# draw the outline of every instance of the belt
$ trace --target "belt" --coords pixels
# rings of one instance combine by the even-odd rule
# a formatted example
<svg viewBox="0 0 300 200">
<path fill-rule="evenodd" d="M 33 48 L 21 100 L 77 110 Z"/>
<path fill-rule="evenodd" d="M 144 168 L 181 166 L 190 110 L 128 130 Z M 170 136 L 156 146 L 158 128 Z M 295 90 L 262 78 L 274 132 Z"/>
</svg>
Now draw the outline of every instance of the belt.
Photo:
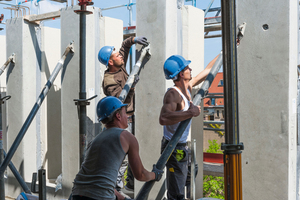
<svg viewBox="0 0 300 200">
<path fill-rule="evenodd" d="M 169 142 L 169 140 L 168 140 L 164 137 L 163 136 L 162 142 L 168 144 Z M 177 146 L 187 146 L 187 143 L 177 143 L 176 147 Z"/>
</svg>

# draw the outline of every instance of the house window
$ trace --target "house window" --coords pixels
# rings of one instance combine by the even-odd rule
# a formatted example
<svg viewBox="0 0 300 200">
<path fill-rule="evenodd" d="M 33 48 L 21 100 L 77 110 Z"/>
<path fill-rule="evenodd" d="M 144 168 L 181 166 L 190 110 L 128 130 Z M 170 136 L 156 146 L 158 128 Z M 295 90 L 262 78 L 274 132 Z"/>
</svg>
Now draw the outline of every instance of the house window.
<svg viewBox="0 0 300 200">
<path fill-rule="evenodd" d="M 217 110 L 217 117 L 219 117 L 219 110 Z"/>
<path fill-rule="evenodd" d="M 223 79 L 221 79 L 218 84 L 218 87 L 222 87 L 223 85 Z"/>
</svg>

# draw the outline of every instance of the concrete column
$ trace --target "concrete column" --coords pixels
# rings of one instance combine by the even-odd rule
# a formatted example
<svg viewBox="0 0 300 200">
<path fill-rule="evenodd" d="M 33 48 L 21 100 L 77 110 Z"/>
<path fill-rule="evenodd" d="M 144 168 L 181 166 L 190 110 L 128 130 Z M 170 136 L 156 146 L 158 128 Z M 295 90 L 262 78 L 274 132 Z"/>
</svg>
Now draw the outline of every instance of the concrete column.
<svg viewBox="0 0 300 200">
<path fill-rule="evenodd" d="M 297 60 L 298 52 L 297 48 L 298 32 L 297 15 L 298 5 L 298 0 L 284 1 L 277 0 L 275 1 L 239 1 L 237 9 L 238 13 L 238 23 L 247 22 L 245 34 L 238 49 L 239 107 L 240 141 L 244 143 L 245 149 L 242 154 L 243 192 L 244 200 L 257 199 L 287 199 L 291 200 L 296 199 L 296 154 L 297 150 L 296 119 L 297 77 Z M 281 13 L 276 15 L 273 13 Z"/>
<path fill-rule="evenodd" d="M 63 51 L 72 39 L 74 41 L 75 53 L 72 57 L 68 57 L 64 66 L 61 82 L 62 86 L 61 92 L 62 132 L 62 160 L 63 188 L 62 195 L 66 198 L 70 195 L 73 184 L 72 183 L 79 169 L 79 122 L 77 108 L 74 103 L 73 99 L 79 99 L 79 15 L 75 14 L 74 10 L 79 10 L 79 6 L 72 9 L 61 10 L 61 48 Z M 87 108 L 87 119 L 88 124 L 87 137 L 87 143 L 97 135 L 101 129 L 101 125 L 97 122 L 96 111 L 97 102 L 103 97 L 103 92 L 101 87 L 103 74 L 103 68 L 100 70 L 100 63 L 98 60 L 98 53 L 102 45 L 120 45 L 122 41 L 122 25 L 121 21 L 107 18 L 103 18 L 99 19 L 100 11 L 98 8 L 88 7 L 89 10 L 93 12 L 93 14 L 87 15 L 86 28 L 87 26 L 86 39 L 87 46 L 86 49 L 86 68 L 87 80 L 86 84 L 87 98 L 88 98 L 96 94 L 98 97 L 89 102 L 92 103 Z M 118 33 L 118 36 L 114 42 L 115 34 L 110 33 Z"/>
<path fill-rule="evenodd" d="M 8 57 L 6 55 L 6 36 L 2 35 L 0 35 L 0 49 L 1 47 L 0 51 L 4 53 L 2 54 L 0 54 L 0 66 L 1 68 L 6 61 L 7 61 Z M 0 87 L 6 87 L 6 74 L 5 72 L 1 75 L 0 82 Z"/>
<path fill-rule="evenodd" d="M 140 80 L 136 88 L 136 116 L 135 133 L 140 145 L 140 154 L 144 165 L 148 170 L 152 170 L 152 165 L 157 162 L 160 155 L 161 141 L 163 133 L 163 129 L 159 122 L 159 116 L 163 101 L 163 97 L 167 89 L 174 84 L 172 81 L 166 81 L 163 71 L 163 64 L 168 57 L 174 54 L 178 54 L 182 55 L 187 59 L 192 59 L 191 67 L 195 66 L 200 72 L 203 68 L 203 60 L 201 60 L 203 51 L 203 29 L 203 22 L 196 22 L 191 18 L 199 19 L 203 18 L 203 13 L 190 7 L 182 7 L 182 5 L 177 5 L 177 0 L 160 1 L 146 0 L 141 2 L 137 1 L 137 36 L 146 36 L 151 45 L 152 56 L 145 66 L 140 75 Z M 149 199 L 155 199 L 162 186 L 163 180 L 155 184 L 149 196 Z M 136 196 L 143 183 L 135 181 L 135 194 Z M 202 137 L 197 144 L 201 144 L 198 150 L 202 148 Z M 192 38 L 185 38 L 194 35 L 199 36 Z M 194 51 L 201 56 L 195 56 Z M 191 25 L 198 26 L 191 29 Z"/>
<path fill-rule="evenodd" d="M 182 6 L 182 38 L 183 44 L 182 49 L 183 57 L 192 61 L 190 65 L 192 69 L 192 75 L 195 76 L 199 73 L 204 69 L 204 20 L 198 20 L 204 18 L 204 12 L 201 10 L 192 6 Z M 189 141 L 193 141 L 195 138 L 197 143 L 196 152 L 198 167 L 199 168 L 197 177 L 196 178 L 196 198 L 200 198 L 203 197 L 203 142 L 203 111 L 197 118 L 193 118 L 189 137 Z M 201 84 L 193 88 L 193 96 L 200 88 Z M 204 110 L 202 106 L 202 111 Z"/>
<path fill-rule="evenodd" d="M 34 105 L 39 94 L 40 82 L 40 71 L 41 67 L 40 58 L 41 53 L 40 46 L 40 37 L 39 32 L 40 30 L 37 25 L 27 23 L 22 18 L 8 19 L 6 25 L 7 34 L 6 39 L 7 48 L 6 55 L 16 54 L 16 61 L 15 65 L 11 65 L 7 70 L 7 95 L 11 95 L 11 99 L 7 103 L 7 117 L 8 121 L 7 126 L 7 143 L 8 150 L 11 146 Z M 38 159 L 36 154 L 37 148 L 37 138 L 40 133 L 39 127 L 40 123 L 40 119 L 37 115 L 28 129 L 26 134 L 14 155 L 12 161 L 23 177 L 25 181 L 31 182 L 32 173 L 37 170 Z M 6 193 L 16 197 L 21 191 L 21 189 L 18 184 L 9 169 L 7 171 L 8 175 L 7 186 L 8 189 Z"/>
<path fill-rule="evenodd" d="M 47 177 L 50 182 L 54 183 L 56 178 L 61 174 L 62 163 L 61 152 L 62 145 L 61 138 L 61 106 L 60 102 L 61 94 L 61 73 L 59 73 L 43 104 L 42 108 L 41 108 L 43 115 L 41 116 L 43 121 L 41 129 L 43 134 L 41 138 L 43 142 L 44 154 L 41 163 L 47 171 Z M 49 78 L 57 64 L 62 55 L 61 50 L 60 29 L 45 27 L 43 27 L 42 32 L 42 81 L 44 85 Z"/>
</svg>

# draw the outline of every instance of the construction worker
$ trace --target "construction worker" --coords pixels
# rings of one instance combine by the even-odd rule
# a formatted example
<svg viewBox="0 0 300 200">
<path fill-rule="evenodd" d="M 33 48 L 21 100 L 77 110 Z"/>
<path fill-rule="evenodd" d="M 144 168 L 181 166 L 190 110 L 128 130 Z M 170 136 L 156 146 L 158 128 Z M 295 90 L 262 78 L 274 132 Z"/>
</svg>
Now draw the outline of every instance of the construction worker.
<svg viewBox="0 0 300 200">
<path fill-rule="evenodd" d="M 119 97 L 122 90 L 125 85 L 129 75 L 126 70 L 126 64 L 131 46 L 134 44 L 148 45 L 147 38 L 143 37 L 129 37 L 123 41 L 122 45 L 119 51 L 116 51 L 113 46 L 105 46 L 100 49 L 98 56 L 99 61 L 104 65 L 107 66 L 107 70 L 104 72 L 104 76 L 102 84 L 103 91 L 106 96 L 112 96 Z M 124 102 L 128 104 L 127 110 L 128 120 L 128 131 L 134 134 L 133 126 L 134 120 L 134 89 L 131 89 L 129 92 L 127 97 Z M 134 190 L 134 178 L 131 171 L 130 167 L 128 167 L 127 174 L 127 183 L 125 186 L 126 189 L 132 191 Z M 127 162 L 125 161 L 120 169 L 117 184 L 117 189 L 120 190 L 123 186 L 122 177 L 127 167 Z"/>
<path fill-rule="evenodd" d="M 197 117 L 201 111 L 200 106 L 195 106 L 191 101 L 191 96 L 192 88 L 204 81 L 215 62 L 217 57 L 212 60 L 205 69 L 196 76 L 192 78 L 191 73 L 192 69 L 188 65 L 192 62 L 185 59 L 181 55 L 173 55 L 166 60 L 164 64 L 164 72 L 166 80 L 172 79 L 174 83 L 174 86 L 168 89 L 164 96 L 163 103 L 159 119 L 159 123 L 164 126 L 161 150 L 162 153 L 175 132 L 180 122 L 193 117 Z M 189 123 L 173 152 L 166 164 L 167 172 L 166 176 L 167 186 L 167 198 L 170 200 L 179 200 L 184 199 L 184 189 L 186 182 L 188 171 L 188 154 L 187 139 L 191 123 Z"/>
<path fill-rule="evenodd" d="M 162 178 L 163 171 L 158 169 L 153 164 L 153 169 L 151 173 L 145 169 L 141 161 L 139 154 L 139 145 L 137 140 L 133 134 L 132 134 L 124 129 L 128 126 L 127 121 L 126 108 L 127 104 L 123 104 L 118 98 L 110 96 L 100 100 L 97 106 L 97 111 L 98 119 L 105 125 L 106 130 L 96 136 L 94 140 L 90 143 L 87 149 L 85 159 L 81 166 L 81 168 L 75 178 L 72 193 L 73 200 L 83 200 L 104 199 L 110 200 L 119 199 L 126 199 L 115 190 L 118 172 L 124 158 L 128 154 L 129 163 L 135 178 L 140 181 L 148 181 L 153 180 L 158 181 Z"/>
</svg>

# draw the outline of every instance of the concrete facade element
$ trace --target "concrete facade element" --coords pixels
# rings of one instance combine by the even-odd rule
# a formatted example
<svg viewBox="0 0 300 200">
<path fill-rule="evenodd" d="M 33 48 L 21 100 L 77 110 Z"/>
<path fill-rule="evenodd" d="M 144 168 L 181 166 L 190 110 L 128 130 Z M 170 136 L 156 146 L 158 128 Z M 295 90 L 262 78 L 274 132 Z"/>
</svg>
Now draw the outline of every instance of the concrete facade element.
<svg viewBox="0 0 300 200">
<path fill-rule="evenodd" d="M 292 200 L 296 199 L 296 165 L 297 161 L 296 154 L 297 150 L 296 119 L 297 79 L 297 72 L 298 52 L 297 48 L 298 32 L 298 0 L 284 1 L 275 0 L 277 1 L 239 1 L 237 6 L 238 16 L 237 23 L 241 24 L 245 21 L 247 24 L 245 34 L 238 49 L 239 110 L 240 141 L 244 143 L 245 149 L 242 154 L 243 194 L 244 200 L 257 199 L 285 199 Z M 254 9 L 257 14 L 253 15 Z M 274 13 L 281 13 L 275 16 Z"/>
<path fill-rule="evenodd" d="M 60 53 L 60 30 L 42 27 L 26 22 L 21 18 L 9 20 L 7 24 L 7 50 L 7 54 L 16 53 L 16 65 L 9 65 L 5 74 L 7 73 L 7 95 L 11 95 L 11 99 L 6 102 L 3 107 L 3 120 L 2 118 L 4 137 L 4 147 L 7 152 L 11 146 L 34 105 L 38 96 L 48 79 L 61 56 Z M 61 154 L 59 150 L 61 145 L 60 138 L 60 105 L 59 107 L 60 99 L 58 94 L 60 90 L 60 81 L 56 80 L 53 87 L 49 92 L 47 96 L 25 135 L 21 144 L 11 160 L 19 171 L 26 183 L 31 183 L 32 173 L 43 167 L 47 172 L 46 178 L 48 179 L 47 184 L 54 193 L 53 185 L 54 181 L 61 172 L 61 159 L 59 159 Z M 6 170 L 9 178 L 6 185 L 6 196 L 17 197 L 22 190 L 21 189 L 10 170 Z M 52 183 L 51 179 L 54 179 Z"/>
<path fill-rule="evenodd" d="M 203 55 L 204 47 L 204 40 L 203 35 L 204 27 L 203 20 L 198 20 L 203 18 L 203 12 L 195 8 L 188 6 L 181 7 L 176 0 L 169 1 L 162 1 L 146 0 L 141 2 L 137 1 L 137 36 L 146 36 L 151 45 L 151 49 L 152 55 L 150 59 L 142 70 L 140 76 L 140 80 L 136 87 L 136 116 L 135 133 L 140 145 L 140 153 L 143 164 L 148 170 L 152 170 L 152 165 L 157 162 L 160 155 L 161 141 L 163 133 L 163 128 L 159 123 L 159 117 L 160 111 L 163 101 L 163 97 L 167 89 L 173 85 L 173 81 L 166 81 L 163 71 L 163 64 L 168 57 L 174 54 L 181 54 L 187 59 L 192 60 L 191 66 L 193 69 L 193 75 L 199 73 L 203 68 L 204 59 Z M 198 162 L 200 166 L 197 179 L 202 179 L 198 182 L 197 188 L 202 186 L 203 168 L 201 163 L 203 159 L 202 154 L 203 150 L 202 139 L 202 134 L 198 131 L 202 129 L 202 125 L 196 127 L 193 123 L 192 132 L 192 139 L 197 138 L 197 150 Z M 155 184 L 149 196 L 149 199 L 155 199 L 161 188 L 163 180 Z M 143 183 L 135 181 L 135 197 L 143 184 Z M 193 119 L 194 123 L 203 124 L 197 120 L 202 121 L 201 115 L 198 119 Z M 197 198 L 202 196 L 202 190 L 199 195 L 197 191 Z"/>
<path fill-rule="evenodd" d="M 14 53 L 16 54 L 16 61 L 15 65 L 10 65 L 6 72 L 7 72 L 7 95 L 11 95 L 11 99 L 7 103 L 7 115 L 8 123 L 6 124 L 7 128 L 4 134 L 5 139 L 4 142 L 7 142 L 7 147 L 10 148 L 25 121 L 37 98 L 38 94 L 37 90 L 41 87 L 41 72 L 40 74 L 41 65 L 40 61 L 41 55 L 40 42 L 39 38 L 40 28 L 36 25 L 29 24 L 21 18 L 11 19 L 6 21 L 7 32 L 6 41 L 7 45 L 6 54 L 8 55 Z M 32 173 L 37 171 L 39 166 L 37 166 L 40 155 L 36 154 L 38 145 L 37 140 L 41 133 L 39 128 L 41 121 L 38 115 L 32 122 L 27 132 L 12 159 L 12 161 L 25 181 L 30 182 L 32 177 Z M 21 192 L 21 188 L 15 186 L 19 186 L 10 170 L 7 170 L 8 179 L 6 183 L 6 195 L 14 197 L 18 196 Z"/>
<path fill-rule="evenodd" d="M 63 198 L 67 198 L 70 194 L 74 179 L 79 169 L 79 122 L 77 108 L 73 100 L 79 98 L 79 60 L 80 56 L 79 51 L 79 15 L 75 14 L 74 10 L 79 10 L 79 6 L 72 9 L 61 10 L 61 49 L 64 50 L 71 40 L 74 41 L 75 51 L 74 56 L 67 58 L 63 71 L 61 81 L 62 87 L 61 94 L 62 146 L 62 161 L 63 190 L 59 192 Z M 88 127 L 86 140 L 86 144 L 98 134 L 101 129 L 101 124 L 97 122 L 96 111 L 97 102 L 104 96 L 101 87 L 104 68 L 100 69 L 100 63 L 98 60 L 98 53 L 102 45 L 111 45 L 120 46 L 122 39 L 122 23 L 118 20 L 107 18 L 100 18 L 100 10 L 97 8 L 89 7 L 88 9 L 94 13 L 86 16 L 86 46 L 86 86 L 87 98 L 89 98 L 96 94 L 98 97 L 90 101 L 90 105 L 87 108 L 87 119 Z"/>
<path fill-rule="evenodd" d="M 48 170 L 46 171 L 48 180 L 51 183 L 55 183 L 56 178 L 61 174 L 62 163 L 61 154 L 61 148 L 62 144 L 61 139 L 61 107 L 60 103 L 61 93 L 61 71 L 56 78 L 51 89 L 50 90 L 43 104 L 41 117 L 43 122 L 42 132 L 43 133 L 43 139 L 45 142 L 45 157 L 41 164 Z M 43 27 L 42 30 L 42 76 L 42 82 L 46 83 L 53 71 L 62 55 L 60 47 L 61 40 L 60 39 L 60 29 L 51 28 L 47 27 Z"/>
<path fill-rule="evenodd" d="M 6 36 L 0 35 L 0 52 L 4 52 L 0 54 L 0 67 L 4 66 L 3 65 L 7 60 L 9 56 L 7 58 L 6 55 Z M 5 72 L 1 75 L 0 80 L 0 88 L 2 87 L 6 87 L 6 74 Z"/>
<path fill-rule="evenodd" d="M 204 20 L 198 20 L 200 19 L 204 19 L 204 12 L 201 10 L 192 6 L 183 6 L 182 9 L 182 56 L 192 61 L 190 65 L 192 69 L 192 75 L 195 76 L 199 73 L 204 69 Z M 190 133 L 189 137 L 189 141 L 196 139 L 197 144 L 196 151 L 197 161 L 199 170 L 198 174 L 196 178 L 196 188 L 195 192 L 196 198 L 201 198 L 203 195 L 203 173 L 201 173 L 203 168 L 203 111 L 199 116 L 193 119 Z M 193 96 L 200 88 L 201 84 L 193 88 Z M 201 105 L 203 108 L 203 103 Z"/>
</svg>

